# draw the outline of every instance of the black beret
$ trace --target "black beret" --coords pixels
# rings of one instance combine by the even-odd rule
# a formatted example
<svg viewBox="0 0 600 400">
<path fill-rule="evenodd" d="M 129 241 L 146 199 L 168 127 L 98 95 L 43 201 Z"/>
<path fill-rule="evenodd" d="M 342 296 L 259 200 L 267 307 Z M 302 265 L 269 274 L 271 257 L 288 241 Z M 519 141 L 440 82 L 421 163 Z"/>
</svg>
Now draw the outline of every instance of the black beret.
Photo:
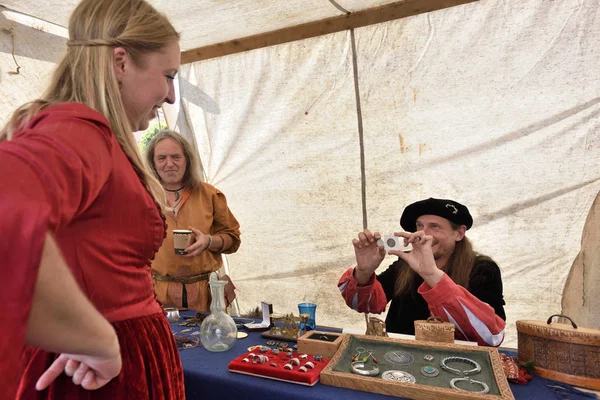
<svg viewBox="0 0 600 400">
<path fill-rule="evenodd" d="M 473 225 L 473 220 L 467 207 L 453 200 L 429 198 L 429 199 L 419 201 L 411 204 L 405 208 L 400 220 L 400 224 L 403 229 L 408 232 L 416 232 L 416 219 L 423 215 L 434 215 L 439 216 L 459 225 L 465 225 L 467 230 Z"/>
</svg>

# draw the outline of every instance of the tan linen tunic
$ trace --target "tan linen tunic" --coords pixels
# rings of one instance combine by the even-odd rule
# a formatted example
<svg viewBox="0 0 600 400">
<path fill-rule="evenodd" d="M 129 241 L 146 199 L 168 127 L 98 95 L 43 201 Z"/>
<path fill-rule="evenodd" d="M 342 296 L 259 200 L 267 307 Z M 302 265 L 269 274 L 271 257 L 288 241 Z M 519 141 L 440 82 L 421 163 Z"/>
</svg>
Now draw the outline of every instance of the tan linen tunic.
<svg viewBox="0 0 600 400">
<path fill-rule="evenodd" d="M 225 195 L 210 184 L 202 183 L 198 189 L 191 193 L 186 190 L 175 214 L 171 212 L 165 213 L 168 227 L 166 238 L 152 263 L 152 272 L 162 275 L 178 277 L 196 275 L 205 272 L 217 271 L 222 265 L 221 253 L 229 254 L 237 251 L 240 245 L 240 225 L 228 207 Z M 175 254 L 172 231 L 176 229 L 186 229 L 190 227 L 197 229 L 203 233 L 213 235 L 213 242 L 219 235 L 223 240 L 223 247 L 221 252 L 204 251 L 197 256 L 190 258 Z M 200 311 L 209 311 L 211 297 L 207 280 L 186 285 L 188 307 Z M 174 304 L 181 307 L 182 301 L 182 283 L 154 280 L 155 290 L 158 300 L 164 304 Z"/>
</svg>

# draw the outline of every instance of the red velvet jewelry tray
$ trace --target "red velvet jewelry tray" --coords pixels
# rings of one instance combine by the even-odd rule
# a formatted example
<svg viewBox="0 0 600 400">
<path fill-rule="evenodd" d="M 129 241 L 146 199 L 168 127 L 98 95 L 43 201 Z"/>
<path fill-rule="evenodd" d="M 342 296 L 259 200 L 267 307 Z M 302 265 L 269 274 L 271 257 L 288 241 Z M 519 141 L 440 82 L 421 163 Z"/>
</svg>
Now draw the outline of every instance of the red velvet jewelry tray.
<svg viewBox="0 0 600 400">
<path fill-rule="evenodd" d="M 247 352 L 243 354 L 231 361 L 228 367 L 229 371 L 271 379 L 309 386 L 314 386 L 319 380 L 320 373 L 328 363 L 330 359 L 324 358 L 320 361 L 315 360 L 315 356 L 309 355 L 303 359 L 299 358 L 301 354 L 293 351 L 292 357 L 288 357 L 286 351 L 280 351 L 279 354 L 273 354 L 271 350 L 263 353 L 258 349 L 252 352 Z M 258 363 L 254 363 L 250 354 L 261 355 L 268 357 L 268 361 L 262 364 Z M 291 358 L 298 358 L 301 364 L 294 365 L 292 370 L 284 369 L 284 365 L 290 363 Z M 304 366 L 307 362 L 311 362 L 315 365 L 313 369 L 307 369 L 307 372 L 298 371 L 300 367 Z M 270 366 L 274 362 L 277 366 Z M 241 361 L 246 358 L 248 362 Z"/>
</svg>

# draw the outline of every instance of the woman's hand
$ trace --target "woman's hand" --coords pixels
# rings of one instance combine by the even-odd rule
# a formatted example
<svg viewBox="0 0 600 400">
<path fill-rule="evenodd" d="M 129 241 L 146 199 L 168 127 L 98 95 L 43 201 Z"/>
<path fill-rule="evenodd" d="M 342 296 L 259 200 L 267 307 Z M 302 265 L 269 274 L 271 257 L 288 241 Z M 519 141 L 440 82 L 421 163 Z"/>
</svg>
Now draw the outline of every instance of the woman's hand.
<svg viewBox="0 0 600 400">
<path fill-rule="evenodd" d="M 107 384 L 110 380 L 119 375 L 122 366 L 122 362 L 118 343 L 117 341 L 116 347 L 108 352 L 106 356 L 90 356 L 67 354 L 61 354 L 43 374 L 38 380 L 36 384 L 36 389 L 41 391 L 45 389 L 59 376 L 64 372 L 66 375 L 71 376 L 75 385 L 80 385 L 87 390 L 95 390 L 100 388 Z"/>
</svg>

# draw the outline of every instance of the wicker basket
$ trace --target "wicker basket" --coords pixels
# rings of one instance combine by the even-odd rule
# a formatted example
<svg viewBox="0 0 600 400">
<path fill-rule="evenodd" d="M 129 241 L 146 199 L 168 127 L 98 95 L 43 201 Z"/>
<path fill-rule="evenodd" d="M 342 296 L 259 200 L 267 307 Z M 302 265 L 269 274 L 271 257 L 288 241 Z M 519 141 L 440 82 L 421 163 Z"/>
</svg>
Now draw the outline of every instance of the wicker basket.
<svg viewBox="0 0 600 400">
<path fill-rule="evenodd" d="M 448 343 L 454 343 L 454 336 L 455 328 L 454 324 L 448 322 L 444 322 L 440 317 L 430 317 L 426 320 L 416 320 L 414 323 L 416 340 L 424 341 Z"/>
<path fill-rule="evenodd" d="M 600 330 L 579 327 L 568 317 L 556 314 L 551 316 L 547 321 L 527 321 L 523 320 L 515 321 L 518 333 L 518 354 L 519 362 L 523 363 L 531 361 L 535 362 L 537 375 L 561 382 L 592 389 L 600 390 Z M 567 318 L 572 324 L 552 323 L 552 318 L 556 316 Z"/>
</svg>

